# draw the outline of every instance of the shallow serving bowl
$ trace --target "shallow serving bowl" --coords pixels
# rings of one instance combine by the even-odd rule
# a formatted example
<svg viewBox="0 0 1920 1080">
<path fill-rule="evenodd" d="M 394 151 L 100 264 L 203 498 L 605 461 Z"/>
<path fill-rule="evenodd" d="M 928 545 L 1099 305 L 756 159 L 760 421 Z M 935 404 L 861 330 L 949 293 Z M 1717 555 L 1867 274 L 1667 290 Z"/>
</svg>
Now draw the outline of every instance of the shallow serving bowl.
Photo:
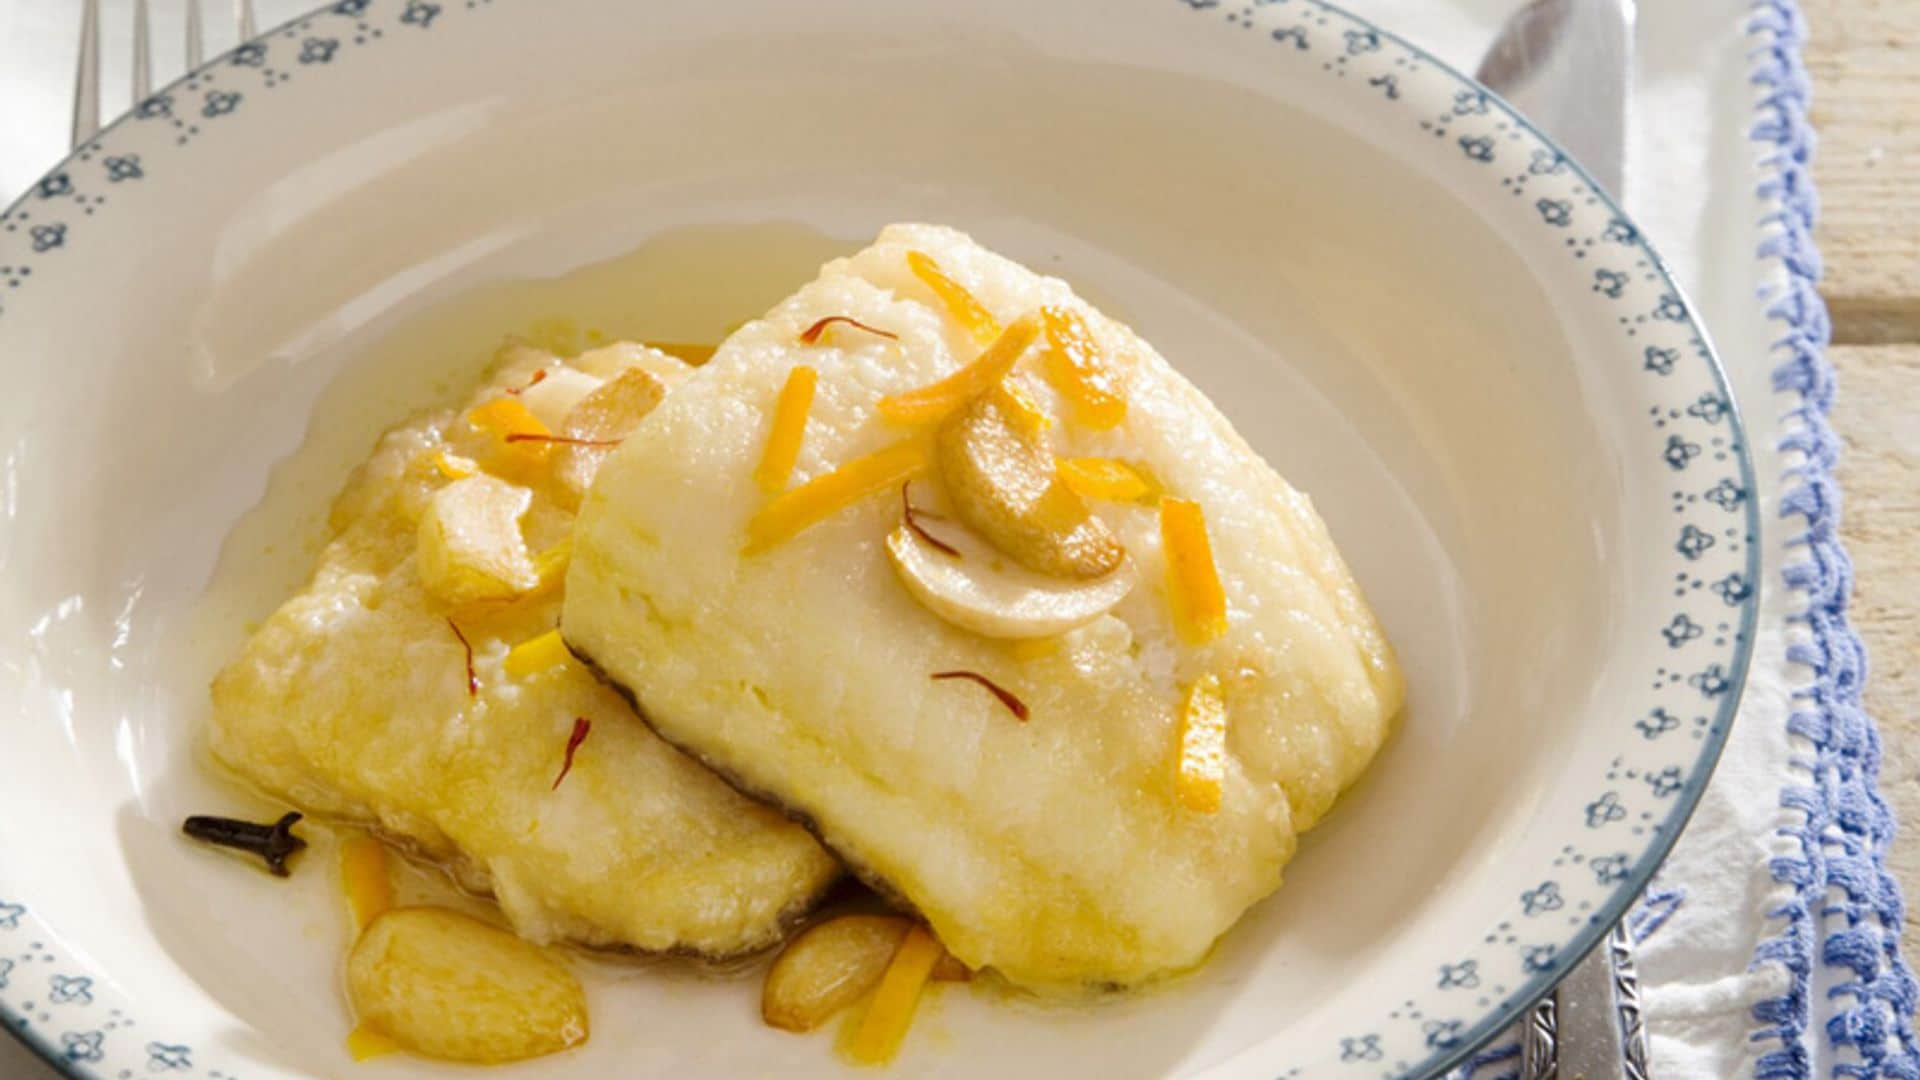
<svg viewBox="0 0 1920 1080">
<path fill-rule="evenodd" d="M 1741 429 L 1701 327 L 1641 235 L 1551 144 L 1471 83 L 1385 31 L 1308 0 L 674 4 L 584 0 L 344 0 L 226 55 L 151 99 L 61 165 L 0 220 L 0 706 L 11 719 L 0 747 L 0 1008 L 8 1025 L 77 1073 L 243 1077 L 461 1072 L 399 1058 L 352 1066 L 338 969 L 346 932 L 323 840 L 291 881 L 277 881 L 177 838 L 187 812 L 266 810 L 204 769 L 196 739 L 211 673 L 306 569 L 327 498 L 379 429 L 466 379 L 495 339 L 553 315 L 614 336 L 709 342 L 893 220 L 949 222 L 1035 267 L 1067 276 L 1193 376 L 1280 471 L 1313 495 L 1404 657 L 1411 702 L 1379 762 L 1201 972 L 1157 991 L 1090 1009 L 1049 1008 L 951 989 L 920 1019 L 899 1068 L 915 1075 L 1368 1075 L 1420 1073 L 1459 1059 L 1570 965 L 1638 891 L 1681 827 L 1723 741 L 1747 662 L 1757 533 Z M 796 1038 L 759 1025 L 755 982 L 673 966 L 587 962 L 596 1030 L 585 1050 L 510 1070 L 513 1076 L 837 1075 L 830 1037 Z"/>
</svg>

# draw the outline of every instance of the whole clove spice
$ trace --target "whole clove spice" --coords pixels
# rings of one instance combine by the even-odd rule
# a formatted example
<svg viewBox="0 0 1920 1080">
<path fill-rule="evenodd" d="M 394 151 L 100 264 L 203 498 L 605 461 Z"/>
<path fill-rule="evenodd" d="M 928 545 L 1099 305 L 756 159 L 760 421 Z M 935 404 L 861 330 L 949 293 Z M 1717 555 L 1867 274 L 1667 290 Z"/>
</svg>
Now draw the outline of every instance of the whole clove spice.
<svg viewBox="0 0 1920 1080">
<path fill-rule="evenodd" d="M 260 856 L 274 875 L 283 877 L 290 876 L 285 862 L 290 856 L 306 847 L 306 841 L 291 831 L 292 826 L 303 817 L 299 812 L 289 812 L 271 824 L 261 824 L 235 819 L 205 815 L 190 816 L 184 821 L 183 830 L 189 837 L 218 846 L 239 850 Z"/>
</svg>

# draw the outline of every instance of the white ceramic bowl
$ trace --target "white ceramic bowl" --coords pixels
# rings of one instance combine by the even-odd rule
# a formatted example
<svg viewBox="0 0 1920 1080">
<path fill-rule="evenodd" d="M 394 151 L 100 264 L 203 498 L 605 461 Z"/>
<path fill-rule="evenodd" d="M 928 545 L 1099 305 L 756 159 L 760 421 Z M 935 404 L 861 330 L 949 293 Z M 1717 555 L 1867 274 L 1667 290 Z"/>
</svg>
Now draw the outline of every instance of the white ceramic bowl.
<svg viewBox="0 0 1920 1080">
<path fill-rule="evenodd" d="M 900 1067 L 916 1075 L 1374 1075 L 1424 1072 L 1462 1057 L 1565 969 L 1637 893 L 1682 824 L 1722 742 L 1747 662 L 1757 531 L 1740 428 L 1700 327 L 1638 232 L 1567 160 L 1496 100 L 1388 33 L 1310 1 L 1132 0 L 633 4 L 612 0 L 345 0 L 216 60 L 97 137 L 0 219 L 0 709 L 12 718 L 0 757 L 0 1004 L 11 1027 L 78 1073 L 271 1077 L 349 1071 L 337 974 L 345 933 L 323 857 L 282 883 L 180 840 L 187 812 L 260 808 L 201 768 L 195 740 L 212 671 L 304 571 L 322 506 L 378 429 L 445 390 L 502 334 L 545 312 L 656 340 L 710 340 L 891 220 L 940 220 L 1075 284 L 1156 342 L 1321 509 L 1402 653 L 1412 693 L 1398 733 L 1345 804 L 1307 840 L 1280 893 L 1250 913 L 1202 972 L 1159 991 L 1094 1009 L 1053 1011 L 951 990 L 921 1019 Z M 838 1075 L 828 1038 L 796 1039 L 757 1023 L 753 984 L 667 967 L 594 966 L 592 1044 L 513 1076 Z M 356 1068 L 371 1075 L 460 1071 L 391 1058 Z"/>
</svg>

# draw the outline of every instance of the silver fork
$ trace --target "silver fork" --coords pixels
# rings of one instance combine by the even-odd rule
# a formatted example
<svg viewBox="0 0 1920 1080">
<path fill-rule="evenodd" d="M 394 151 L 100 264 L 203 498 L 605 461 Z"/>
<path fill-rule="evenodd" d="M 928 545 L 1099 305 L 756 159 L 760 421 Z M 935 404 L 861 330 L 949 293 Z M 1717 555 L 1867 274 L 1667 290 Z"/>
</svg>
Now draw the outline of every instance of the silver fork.
<svg viewBox="0 0 1920 1080">
<path fill-rule="evenodd" d="M 100 58 L 100 0 L 83 0 L 80 45 L 75 87 L 71 142 L 75 148 L 92 137 L 100 128 L 101 69 Z M 132 103 L 136 105 L 151 95 L 153 87 L 149 0 L 134 0 L 133 18 Z M 201 66 L 204 52 L 203 20 L 200 0 L 185 0 L 186 21 L 185 46 L 186 69 L 191 70 Z M 257 33 L 253 0 L 234 0 L 234 15 L 241 42 L 251 40 Z"/>
</svg>

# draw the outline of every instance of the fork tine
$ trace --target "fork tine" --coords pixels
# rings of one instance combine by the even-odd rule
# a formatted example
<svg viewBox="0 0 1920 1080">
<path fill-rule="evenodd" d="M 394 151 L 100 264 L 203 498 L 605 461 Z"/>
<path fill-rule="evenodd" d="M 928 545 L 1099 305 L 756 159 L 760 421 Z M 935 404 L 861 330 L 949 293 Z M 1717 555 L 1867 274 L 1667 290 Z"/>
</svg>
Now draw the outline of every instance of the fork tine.
<svg viewBox="0 0 1920 1080">
<path fill-rule="evenodd" d="M 132 101 L 136 105 L 150 96 L 152 89 L 151 58 L 149 27 L 149 0 L 135 0 L 132 75 Z"/>
<path fill-rule="evenodd" d="M 74 111 L 71 132 L 71 145 L 77 147 L 95 134 L 99 126 L 99 103 L 100 93 L 99 70 L 99 0 L 84 0 L 82 10 L 81 40 L 75 88 Z"/>
<path fill-rule="evenodd" d="M 256 27 L 253 0 L 235 0 L 236 12 L 240 39 L 242 43 L 249 41 L 256 36 Z"/>
<path fill-rule="evenodd" d="M 200 0 L 187 0 L 186 11 L 186 49 L 188 70 L 196 69 L 202 64 L 204 39 L 202 13 Z"/>
</svg>

